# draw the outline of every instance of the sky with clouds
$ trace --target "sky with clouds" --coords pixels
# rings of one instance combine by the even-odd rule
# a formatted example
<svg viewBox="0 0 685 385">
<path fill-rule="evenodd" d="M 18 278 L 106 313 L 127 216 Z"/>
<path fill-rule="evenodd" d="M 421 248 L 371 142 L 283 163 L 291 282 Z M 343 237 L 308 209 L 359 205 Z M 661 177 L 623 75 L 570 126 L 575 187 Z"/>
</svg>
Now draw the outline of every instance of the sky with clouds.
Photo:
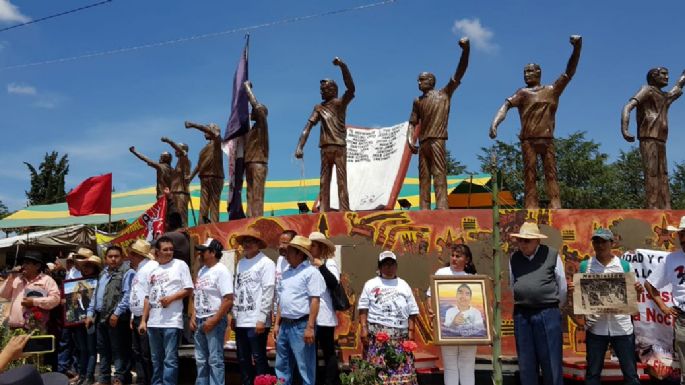
<svg viewBox="0 0 685 385">
<path fill-rule="evenodd" d="M 532 61 L 542 65 L 543 83 L 552 81 L 563 71 L 571 51 L 569 35 L 583 35 L 583 50 L 576 76 L 564 92 L 557 115 L 556 134 L 561 137 L 582 129 L 612 158 L 636 145 L 623 141 L 619 128 L 621 106 L 640 88 L 650 67 L 665 66 L 671 70 L 671 86 L 685 66 L 679 17 L 685 10 L 683 1 L 664 1 L 652 18 L 643 2 L 462 1 L 398 0 L 390 4 L 267 26 L 252 30 L 249 71 L 257 98 L 268 106 L 271 144 L 269 179 L 297 179 L 303 177 L 302 164 L 292 156 L 299 135 L 314 105 L 320 101 L 318 85 L 321 78 L 334 78 L 342 86 L 339 70 L 330 63 L 338 55 L 349 65 L 356 84 L 356 97 L 348 109 L 347 124 L 371 127 L 392 125 L 408 119 L 413 98 L 419 95 L 415 78 L 421 70 L 434 72 L 441 87 L 454 72 L 460 53 L 458 38 L 469 35 L 472 42 L 470 66 L 452 101 L 448 149 L 472 171 L 478 171 L 478 150 L 493 143 L 488 137 L 489 124 L 503 100 L 523 85 L 522 67 Z M 38 164 L 46 152 L 68 153 L 71 163 L 66 187 L 71 188 L 89 176 L 113 171 L 117 191 L 154 185 L 154 172 L 127 152 L 131 144 L 153 159 L 168 149 L 159 139 L 162 135 L 189 144 L 194 164 L 204 140 L 200 133 L 183 128 L 184 120 L 225 125 L 229 114 L 232 78 L 244 41 L 242 32 L 230 33 L 237 29 L 364 5 L 375 1 L 326 2 L 311 0 L 292 2 L 257 0 L 237 3 L 218 0 L 195 2 L 171 0 L 115 0 L 104 5 L 0 33 L 0 76 L 2 113 L 0 151 L 0 199 L 12 209 L 24 207 L 29 174 L 22 162 Z M 93 0 L 34 1 L 0 0 L 0 29 L 90 4 Z M 684 161 L 685 98 L 674 103 L 670 113 L 669 164 Z M 304 178 L 317 178 L 319 171 L 318 128 L 314 129 L 305 149 Z M 516 110 L 511 111 L 499 130 L 499 140 L 514 141 L 520 127 Z M 97 54 L 129 47 L 139 47 L 179 39 L 178 43 L 135 49 L 116 54 Z M 418 175 L 414 159 L 408 175 Z M 90 57 L 66 61 L 56 60 L 94 54 Z M 636 131 L 632 116 L 631 131 Z"/>
</svg>

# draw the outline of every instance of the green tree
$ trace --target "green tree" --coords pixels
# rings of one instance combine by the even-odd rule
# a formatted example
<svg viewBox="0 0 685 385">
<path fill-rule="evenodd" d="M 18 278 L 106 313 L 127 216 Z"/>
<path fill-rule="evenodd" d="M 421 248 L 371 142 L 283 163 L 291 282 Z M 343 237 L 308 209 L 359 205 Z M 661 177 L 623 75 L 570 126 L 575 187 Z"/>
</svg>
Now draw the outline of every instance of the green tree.
<svg viewBox="0 0 685 385">
<path fill-rule="evenodd" d="M 672 204 L 672 209 L 685 209 L 685 161 L 676 164 L 674 171 L 670 179 L 671 196 Z"/>
<path fill-rule="evenodd" d="M 524 193 L 523 172 L 522 155 L 518 144 L 510 144 L 497 140 L 493 146 L 481 148 L 481 154 L 477 156 L 481 164 L 480 168 L 481 172 L 493 174 L 497 170 L 501 170 L 503 188 L 508 189 L 512 194 L 516 202 L 517 206 L 522 207 L 524 202 Z M 495 162 L 493 165 L 493 158 Z"/>
<path fill-rule="evenodd" d="M 9 211 L 7 206 L 1 201 L 0 202 L 0 219 L 1 219 L 9 215 Z"/>
<path fill-rule="evenodd" d="M 23 162 L 28 168 L 30 172 L 30 190 L 25 192 L 30 205 L 58 203 L 66 201 L 65 182 L 65 178 L 69 170 L 68 154 L 66 154 L 60 157 L 56 150 L 50 153 L 46 153 L 43 160 L 37 169 L 32 165 L 27 162 Z"/>
<path fill-rule="evenodd" d="M 463 174 L 467 172 L 467 167 L 453 157 L 450 150 L 446 150 L 447 166 L 447 175 L 458 175 Z"/>
<path fill-rule="evenodd" d="M 644 179 L 641 156 L 638 148 L 633 148 L 625 153 L 622 149 L 618 158 L 610 166 L 610 174 L 608 181 L 613 187 L 612 198 L 606 208 L 644 208 L 645 198 Z"/>
</svg>

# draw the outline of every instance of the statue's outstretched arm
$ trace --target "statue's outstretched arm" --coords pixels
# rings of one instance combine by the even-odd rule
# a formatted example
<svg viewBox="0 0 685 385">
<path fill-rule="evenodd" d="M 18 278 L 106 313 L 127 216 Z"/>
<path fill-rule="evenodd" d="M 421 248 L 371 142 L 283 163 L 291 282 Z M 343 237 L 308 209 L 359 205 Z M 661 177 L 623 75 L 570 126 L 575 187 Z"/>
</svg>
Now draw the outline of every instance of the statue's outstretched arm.
<svg viewBox="0 0 685 385">
<path fill-rule="evenodd" d="M 573 77 L 576 71 L 580 56 L 581 52 L 582 44 L 582 37 L 578 35 L 572 35 L 570 38 L 570 42 L 573 46 L 573 50 L 571 55 L 568 61 L 565 73 L 569 78 L 569 79 Z"/>
<path fill-rule="evenodd" d="M 141 160 L 147 164 L 151 167 L 157 169 L 159 168 L 159 164 L 153 161 L 137 151 L 135 148 L 135 146 L 131 146 L 128 150 Z"/>
<path fill-rule="evenodd" d="M 161 141 L 166 143 L 170 145 L 174 150 L 178 152 L 184 156 L 187 156 L 187 152 L 177 143 L 167 137 L 163 137 L 162 136 Z"/>
<path fill-rule="evenodd" d="M 637 106 L 638 102 L 634 99 L 631 98 L 627 104 L 624 107 L 621 114 L 621 131 L 623 136 L 626 141 L 631 142 L 635 142 L 635 137 L 629 133 L 629 124 L 630 114 L 633 109 Z"/>
<path fill-rule="evenodd" d="M 496 114 L 494 118 L 490 128 L 489 133 L 490 138 L 495 139 L 497 134 L 497 129 L 500 123 L 505 120 L 507 112 L 511 107 L 511 103 L 507 100 L 499 109 Z"/>
</svg>

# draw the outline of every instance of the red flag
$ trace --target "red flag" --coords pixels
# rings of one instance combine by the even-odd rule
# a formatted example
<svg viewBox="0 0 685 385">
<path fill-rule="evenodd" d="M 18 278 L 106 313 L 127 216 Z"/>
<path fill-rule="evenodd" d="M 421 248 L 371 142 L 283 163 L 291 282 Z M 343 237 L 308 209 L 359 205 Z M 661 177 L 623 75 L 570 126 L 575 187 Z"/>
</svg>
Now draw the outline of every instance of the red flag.
<svg viewBox="0 0 685 385">
<path fill-rule="evenodd" d="M 81 216 L 95 214 L 111 214 L 112 173 L 102 175 L 88 178 L 67 194 L 66 200 L 69 208 L 69 212 L 71 216 Z"/>
</svg>

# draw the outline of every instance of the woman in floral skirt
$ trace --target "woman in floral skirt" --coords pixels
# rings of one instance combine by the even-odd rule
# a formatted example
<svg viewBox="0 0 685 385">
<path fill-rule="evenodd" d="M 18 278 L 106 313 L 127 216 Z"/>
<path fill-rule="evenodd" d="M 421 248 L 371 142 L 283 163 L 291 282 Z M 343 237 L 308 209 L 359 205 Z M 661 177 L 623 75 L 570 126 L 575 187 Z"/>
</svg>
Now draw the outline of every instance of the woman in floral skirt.
<svg viewBox="0 0 685 385">
<path fill-rule="evenodd" d="M 419 312 L 418 307 L 410 287 L 403 279 L 397 277 L 397 257 L 390 251 L 385 251 L 379 254 L 378 262 L 379 276 L 373 278 L 366 282 L 360 296 L 358 305 L 361 328 L 361 338 L 365 348 L 365 359 L 373 365 L 388 368 L 380 375 L 385 385 L 407 384 L 416 385 L 417 381 L 414 365 L 414 359 L 413 352 L 417 345 L 413 342 L 415 319 Z"/>
</svg>

